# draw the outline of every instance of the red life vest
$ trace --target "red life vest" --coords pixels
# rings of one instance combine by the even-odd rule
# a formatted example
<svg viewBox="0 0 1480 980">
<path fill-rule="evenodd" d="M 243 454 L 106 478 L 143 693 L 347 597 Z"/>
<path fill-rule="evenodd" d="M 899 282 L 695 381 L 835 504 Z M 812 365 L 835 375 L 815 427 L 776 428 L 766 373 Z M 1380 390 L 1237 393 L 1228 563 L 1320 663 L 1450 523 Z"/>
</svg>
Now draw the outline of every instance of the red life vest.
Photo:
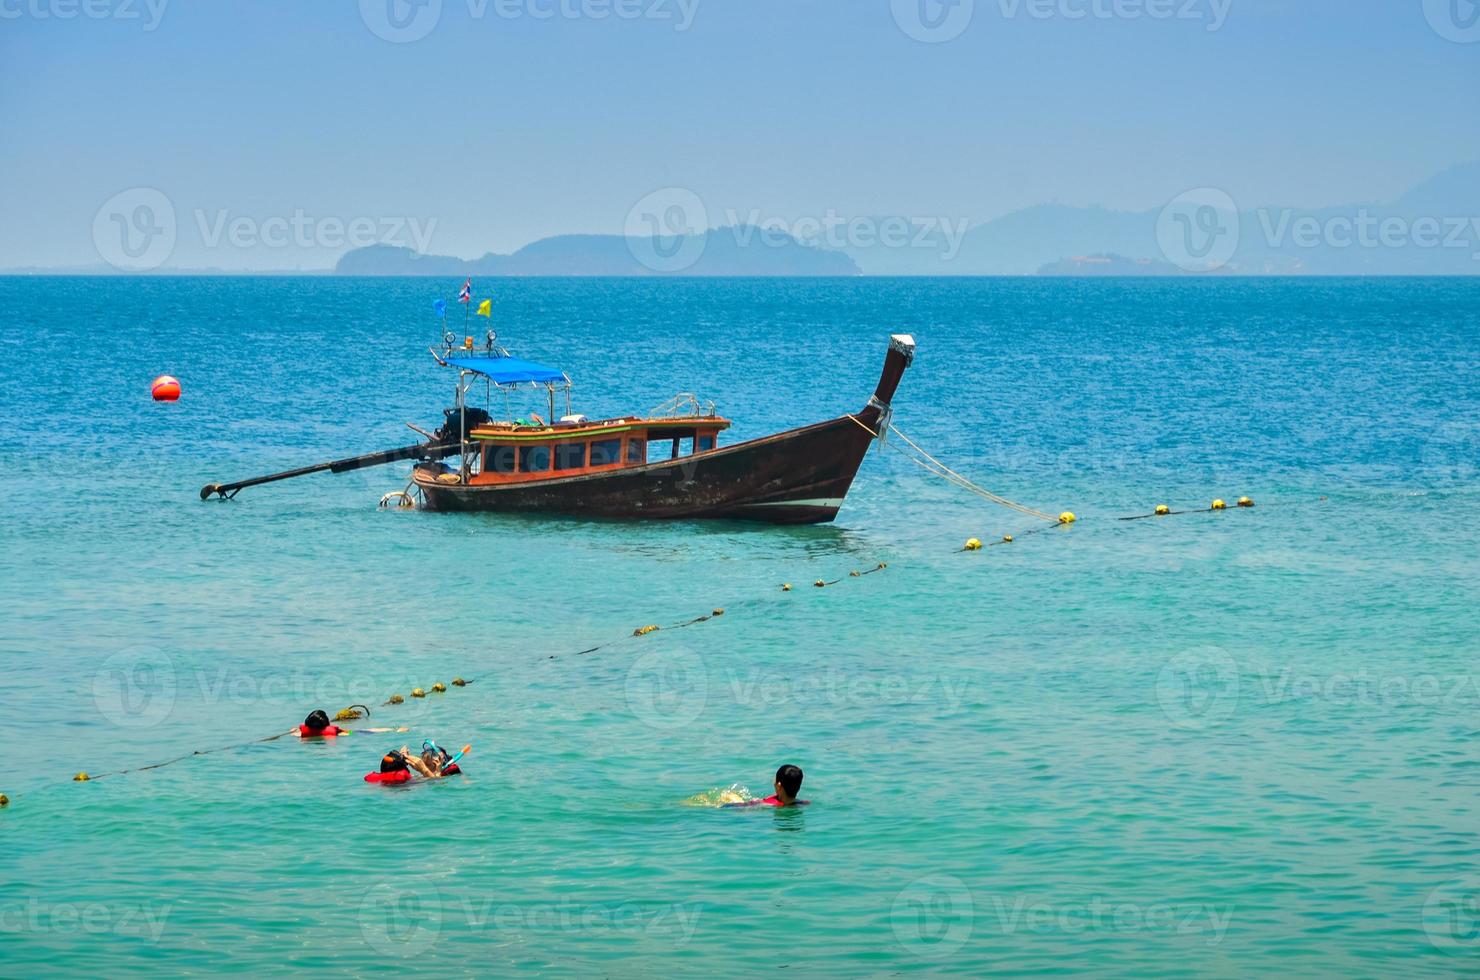
<svg viewBox="0 0 1480 980">
<path fill-rule="evenodd" d="M 340 734 L 341 730 L 332 725 L 318 731 L 311 730 L 305 725 L 299 725 L 298 730 L 300 737 L 335 737 Z"/>
<path fill-rule="evenodd" d="M 773 795 L 760 801 L 760 805 L 776 807 L 784 807 L 789 805 L 782 802 L 778 797 Z M 810 801 L 800 800 L 795 800 L 792 805 L 802 806 L 808 805 Z"/>
<path fill-rule="evenodd" d="M 364 780 L 369 783 L 391 784 L 409 782 L 412 778 L 412 774 L 408 769 L 395 772 L 385 773 L 369 773 L 364 776 Z"/>
</svg>

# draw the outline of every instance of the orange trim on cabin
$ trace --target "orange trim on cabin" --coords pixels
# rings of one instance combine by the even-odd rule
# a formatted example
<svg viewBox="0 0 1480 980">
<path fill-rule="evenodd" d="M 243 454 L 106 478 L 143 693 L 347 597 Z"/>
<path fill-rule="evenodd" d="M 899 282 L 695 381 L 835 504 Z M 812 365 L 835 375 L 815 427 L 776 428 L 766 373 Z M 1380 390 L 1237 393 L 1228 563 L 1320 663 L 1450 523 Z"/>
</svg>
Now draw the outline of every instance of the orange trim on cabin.
<svg viewBox="0 0 1480 980">
<path fill-rule="evenodd" d="M 730 425 L 730 421 L 715 417 L 675 420 L 626 419 L 562 429 L 548 426 L 538 430 L 520 429 L 503 425 L 481 426 L 472 433 L 481 445 L 479 472 L 469 479 L 469 485 L 509 484 L 586 475 L 648 464 L 648 443 L 673 442 L 672 458 L 682 458 L 681 442 L 688 441 L 691 456 L 718 449 L 718 434 Z"/>
</svg>

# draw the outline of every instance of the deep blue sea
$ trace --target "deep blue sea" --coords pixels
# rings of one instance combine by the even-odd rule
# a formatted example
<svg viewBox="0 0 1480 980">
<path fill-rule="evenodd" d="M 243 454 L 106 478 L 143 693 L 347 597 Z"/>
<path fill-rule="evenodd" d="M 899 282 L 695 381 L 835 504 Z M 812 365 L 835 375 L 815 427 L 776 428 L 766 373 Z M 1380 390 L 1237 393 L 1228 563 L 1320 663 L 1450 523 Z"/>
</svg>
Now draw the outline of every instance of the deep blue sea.
<svg viewBox="0 0 1480 980">
<path fill-rule="evenodd" d="M 501 344 L 572 375 L 576 410 L 594 416 L 645 411 L 683 390 L 716 402 L 741 440 L 862 408 L 893 332 L 913 333 L 919 353 L 895 400 L 897 428 L 963 475 L 1009 498 L 1079 522 L 1053 528 L 946 484 L 890 447 L 869 456 L 834 526 L 778 528 L 731 523 L 638 523 L 377 510 L 380 495 L 406 485 L 407 464 L 252 488 L 230 504 L 199 501 L 200 485 L 411 443 L 451 404 L 453 379 L 426 352 L 441 334 L 430 305 L 457 281 L 290 278 L 0 278 L 0 601 L 4 763 L 0 774 L 0 975 L 572 975 L 735 974 L 784 969 L 807 975 L 1463 976 L 1480 963 L 1480 280 L 512 280 L 473 284 L 492 299 Z M 471 750 L 461 777 L 397 789 L 363 783 L 384 750 L 426 738 Z M 784 762 L 804 767 L 807 809 L 722 810 L 691 799 L 738 783 L 763 796 Z M 409 732 L 252 742 L 353 702 Z M 168 372 L 184 385 L 178 404 L 152 403 L 150 380 Z M 457 677 L 473 683 L 416 700 L 410 691 Z M 1126 523 L 1160 503 L 1196 513 Z M 1206 512 L 1248 494 L 1255 508 Z"/>
</svg>

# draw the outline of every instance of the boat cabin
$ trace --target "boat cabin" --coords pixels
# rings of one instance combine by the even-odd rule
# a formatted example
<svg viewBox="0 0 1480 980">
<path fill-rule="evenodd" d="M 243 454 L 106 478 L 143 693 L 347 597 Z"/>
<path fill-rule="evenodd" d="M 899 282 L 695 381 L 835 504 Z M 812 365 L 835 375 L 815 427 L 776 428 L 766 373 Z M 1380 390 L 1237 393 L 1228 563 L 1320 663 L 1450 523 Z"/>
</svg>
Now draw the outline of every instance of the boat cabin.
<svg viewBox="0 0 1480 980">
<path fill-rule="evenodd" d="M 717 448 L 719 433 L 730 426 L 730 421 L 715 416 L 650 418 L 630 417 L 592 422 L 571 420 L 548 426 L 523 426 L 516 423 L 494 423 L 474 428 L 468 436 L 477 446 L 477 467 L 469 476 L 469 484 L 496 484 L 584 475 L 710 452 Z"/>
<path fill-rule="evenodd" d="M 458 411 L 463 412 L 463 452 L 447 476 L 470 485 L 510 484 L 596 474 L 712 452 L 718 448 L 720 433 L 731 426 L 731 421 L 717 415 L 712 404 L 703 407 L 693 395 L 680 395 L 647 417 L 637 416 L 591 421 L 582 415 L 568 414 L 549 423 L 537 416 L 515 421 L 490 421 L 467 426 L 466 396 L 478 381 L 484 382 L 490 404 L 496 391 L 506 397 L 518 388 L 544 388 L 548 394 L 550 414 L 554 416 L 557 393 L 563 393 L 569 414 L 571 380 L 561 371 L 516 358 L 496 346 L 491 332 L 486 353 L 450 347 L 437 360 L 459 371 Z"/>
</svg>

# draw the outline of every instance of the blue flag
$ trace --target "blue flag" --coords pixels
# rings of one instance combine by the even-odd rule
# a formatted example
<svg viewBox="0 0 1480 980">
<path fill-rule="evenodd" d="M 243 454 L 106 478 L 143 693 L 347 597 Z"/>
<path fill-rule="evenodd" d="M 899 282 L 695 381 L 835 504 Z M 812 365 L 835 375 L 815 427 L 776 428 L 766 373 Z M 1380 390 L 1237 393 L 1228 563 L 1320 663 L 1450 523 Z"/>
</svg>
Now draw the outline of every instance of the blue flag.
<svg viewBox="0 0 1480 980">
<path fill-rule="evenodd" d="M 437 316 L 445 319 L 446 315 L 446 304 L 445 300 L 439 298 L 434 301 L 434 311 Z"/>
</svg>

